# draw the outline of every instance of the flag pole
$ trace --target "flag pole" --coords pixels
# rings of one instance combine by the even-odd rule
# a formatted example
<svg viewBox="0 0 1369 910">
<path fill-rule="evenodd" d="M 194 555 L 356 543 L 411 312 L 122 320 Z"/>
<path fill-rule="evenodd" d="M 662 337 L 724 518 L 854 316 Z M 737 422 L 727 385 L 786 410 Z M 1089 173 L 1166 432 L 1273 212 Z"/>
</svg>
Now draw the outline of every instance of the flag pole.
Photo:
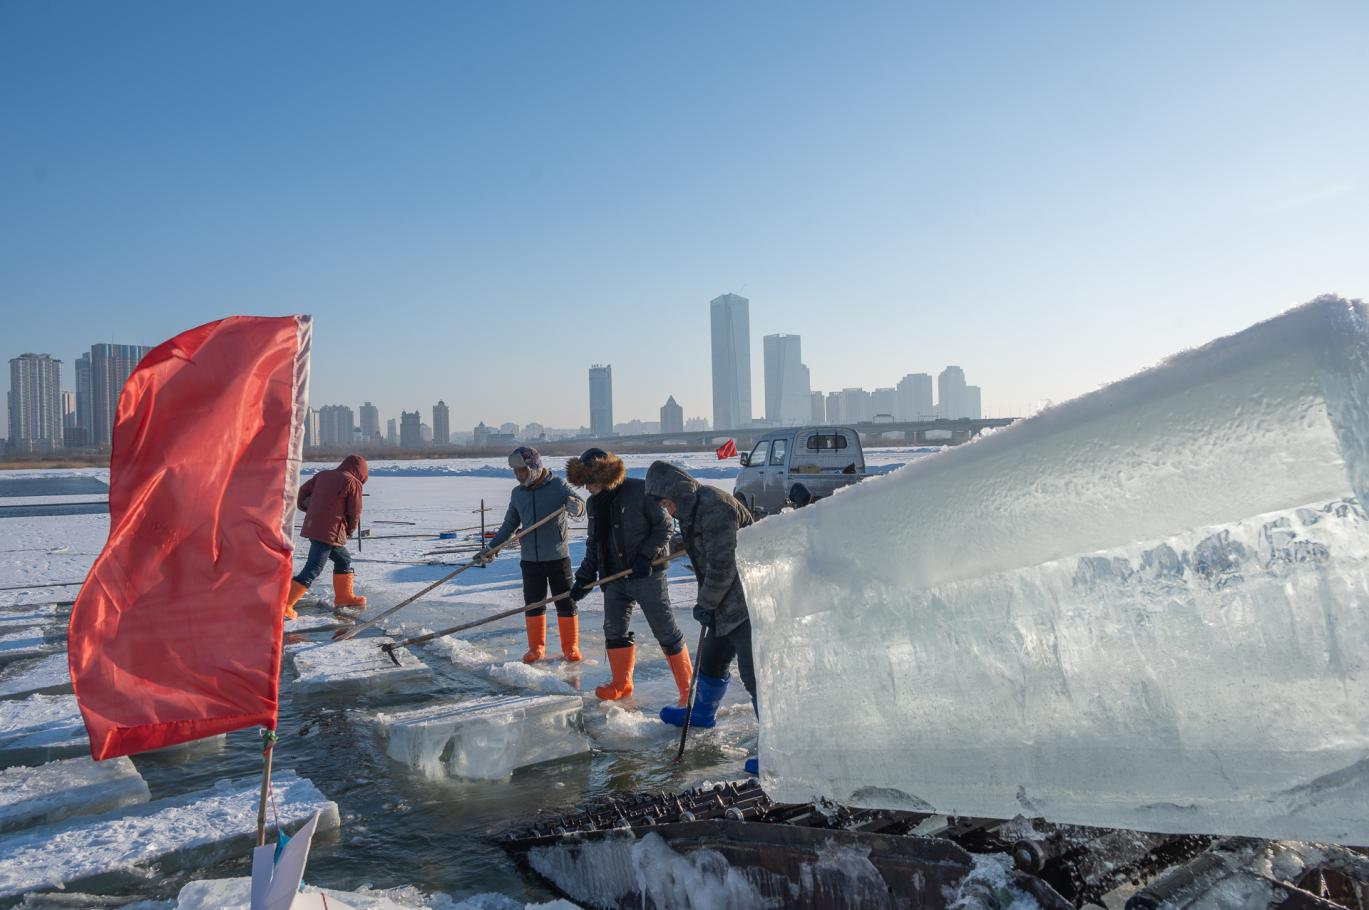
<svg viewBox="0 0 1369 910">
<path fill-rule="evenodd" d="M 277 737 L 274 730 L 262 729 L 263 749 L 263 768 L 258 817 L 257 822 L 257 846 L 266 846 L 266 813 L 270 789 L 273 749 Z"/>
</svg>

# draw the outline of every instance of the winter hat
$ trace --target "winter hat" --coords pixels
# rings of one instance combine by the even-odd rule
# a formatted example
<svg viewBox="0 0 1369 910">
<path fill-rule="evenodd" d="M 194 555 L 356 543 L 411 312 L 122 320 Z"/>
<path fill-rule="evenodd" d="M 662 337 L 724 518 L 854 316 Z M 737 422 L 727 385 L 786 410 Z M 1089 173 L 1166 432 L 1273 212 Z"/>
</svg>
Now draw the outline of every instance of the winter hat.
<svg viewBox="0 0 1369 910">
<path fill-rule="evenodd" d="M 524 467 L 535 473 L 543 467 L 540 455 L 536 449 L 525 446 L 519 446 L 508 456 L 508 464 L 512 468 Z"/>
<path fill-rule="evenodd" d="M 572 458 L 566 463 L 567 478 L 574 486 L 584 486 L 590 483 L 596 483 L 607 489 L 613 489 L 622 483 L 626 476 L 626 467 L 620 458 L 599 448 L 589 448 L 577 458 Z"/>
</svg>

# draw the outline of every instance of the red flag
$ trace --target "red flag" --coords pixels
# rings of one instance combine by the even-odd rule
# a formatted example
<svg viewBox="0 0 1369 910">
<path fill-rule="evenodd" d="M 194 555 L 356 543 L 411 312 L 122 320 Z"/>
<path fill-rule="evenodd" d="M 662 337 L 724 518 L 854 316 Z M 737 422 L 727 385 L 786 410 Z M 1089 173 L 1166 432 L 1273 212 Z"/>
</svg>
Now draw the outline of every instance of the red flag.
<svg viewBox="0 0 1369 910">
<path fill-rule="evenodd" d="M 721 460 L 737 456 L 737 450 L 735 440 L 729 438 L 723 445 L 716 450 L 717 459 Z"/>
<path fill-rule="evenodd" d="M 154 348 L 131 374 L 121 393 L 113 430 L 110 476 L 110 536 L 78 595 L 69 626 L 69 669 L 96 760 L 153 749 L 257 725 L 276 728 L 283 606 L 291 574 L 294 505 L 302 447 L 311 336 L 310 317 L 231 317 L 192 329 Z"/>
</svg>

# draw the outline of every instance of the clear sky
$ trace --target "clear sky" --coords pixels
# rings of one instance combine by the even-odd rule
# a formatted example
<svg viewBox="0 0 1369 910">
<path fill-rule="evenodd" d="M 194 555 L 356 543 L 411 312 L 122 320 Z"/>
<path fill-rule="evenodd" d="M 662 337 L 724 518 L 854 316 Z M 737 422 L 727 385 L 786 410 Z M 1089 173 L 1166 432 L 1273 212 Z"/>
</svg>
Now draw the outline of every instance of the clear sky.
<svg viewBox="0 0 1369 910">
<path fill-rule="evenodd" d="M 728 290 L 751 298 L 754 410 L 763 412 L 762 334 L 799 333 L 815 390 L 892 385 L 904 374 L 961 364 L 992 415 L 1019 413 L 1034 399 L 1065 399 L 1327 291 L 1369 297 L 1369 4 L 1362 2 L 932 3 L 58 3 L 0 2 L 0 361 L 29 350 L 59 355 L 70 388 L 73 360 L 93 342 L 150 343 L 227 314 L 314 314 L 313 404 L 377 402 L 384 419 L 446 399 L 454 428 L 507 420 L 575 427 L 588 422 L 587 366 L 613 364 L 616 420 L 651 418 L 671 393 L 690 415 L 711 416 L 707 301 Z"/>
</svg>

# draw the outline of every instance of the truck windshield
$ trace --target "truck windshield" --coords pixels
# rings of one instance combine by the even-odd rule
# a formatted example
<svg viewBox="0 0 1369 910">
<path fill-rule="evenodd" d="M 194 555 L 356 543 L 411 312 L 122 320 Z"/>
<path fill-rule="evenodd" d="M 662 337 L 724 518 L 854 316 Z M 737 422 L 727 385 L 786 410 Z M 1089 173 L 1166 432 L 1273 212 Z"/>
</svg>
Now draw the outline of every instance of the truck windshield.
<svg viewBox="0 0 1369 910">
<path fill-rule="evenodd" d="M 765 466 L 766 453 L 769 443 L 762 441 L 753 449 L 749 457 L 749 465 L 754 466 Z"/>
</svg>

